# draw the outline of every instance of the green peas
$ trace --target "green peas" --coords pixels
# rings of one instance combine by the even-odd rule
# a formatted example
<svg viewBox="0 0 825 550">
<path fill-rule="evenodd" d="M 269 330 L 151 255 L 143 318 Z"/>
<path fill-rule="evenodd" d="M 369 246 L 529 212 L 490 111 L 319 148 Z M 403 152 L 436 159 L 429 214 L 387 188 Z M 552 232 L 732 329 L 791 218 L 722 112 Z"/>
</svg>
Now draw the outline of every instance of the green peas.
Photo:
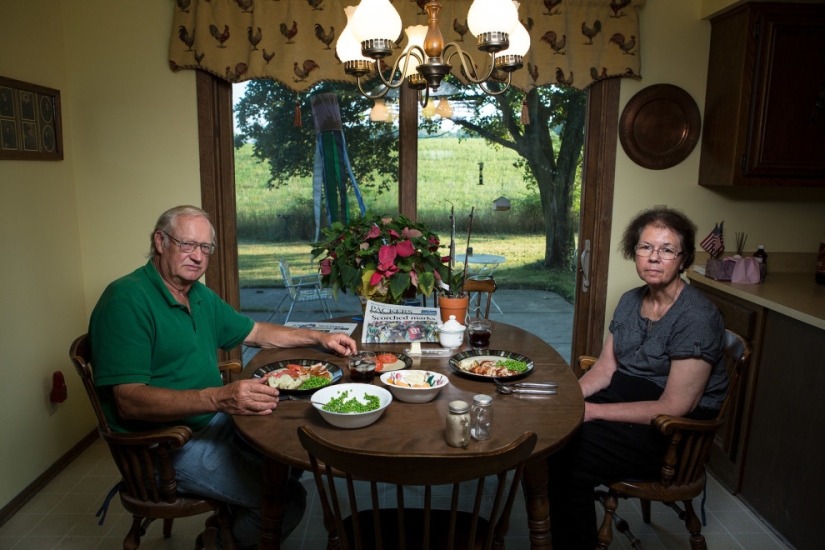
<svg viewBox="0 0 825 550">
<path fill-rule="evenodd" d="M 363 396 L 367 403 L 363 403 L 354 397 L 347 399 L 350 390 L 346 390 L 337 396 L 330 399 L 328 403 L 322 407 L 324 411 L 339 413 L 363 413 L 377 410 L 380 406 L 380 398 L 374 395 L 366 394 Z"/>
<path fill-rule="evenodd" d="M 303 390 L 319 388 L 327 385 L 332 381 L 328 378 L 322 377 L 312 375 L 297 389 Z"/>
<path fill-rule="evenodd" d="M 527 370 L 527 363 L 511 359 L 497 361 L 496 366 L 505 367 L 509 370 L 519 372 L 523 372 Z"/>
</svg>

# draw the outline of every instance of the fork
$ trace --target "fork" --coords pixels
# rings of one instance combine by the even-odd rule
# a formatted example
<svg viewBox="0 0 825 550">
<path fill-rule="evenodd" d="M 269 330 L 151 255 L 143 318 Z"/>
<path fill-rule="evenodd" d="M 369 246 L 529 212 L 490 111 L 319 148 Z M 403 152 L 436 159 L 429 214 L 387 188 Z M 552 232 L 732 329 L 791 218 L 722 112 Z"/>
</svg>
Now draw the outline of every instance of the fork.
<svg viewBox="0 0 825 550">
<path fill-rule="evenodd" d="M 558 384 L 554 382 L 541 383 L 523 382 L 519 382 L 509 385 L 507 385 L 497 379 L 494 378 L 494 382 L 500 387 L 511 388 L 524 388 L 547 389 L 558 389 Z"/>
<path fill-rule="evenodd" d="M 547 389 L 536 389 L 503 385 L 497 385 L 497 392 L 507 395 L 512 394 L 552 395 L 557 395 L 557 388 L 553 387 L 543 386 Z"/>
</svg>

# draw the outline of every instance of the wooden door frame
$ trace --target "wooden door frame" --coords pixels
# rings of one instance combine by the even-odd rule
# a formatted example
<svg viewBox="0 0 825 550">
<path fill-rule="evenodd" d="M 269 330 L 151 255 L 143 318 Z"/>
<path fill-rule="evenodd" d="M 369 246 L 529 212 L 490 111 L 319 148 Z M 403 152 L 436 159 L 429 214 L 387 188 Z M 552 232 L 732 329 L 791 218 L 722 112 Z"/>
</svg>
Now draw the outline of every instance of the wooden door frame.
<svg viewBox="0 0 825 550">
<path fill-rule="evenodd" d="M 620 79 L 614 78 L 596 82 L 588 89 L 578 256 L 580 259 L 585 241 L 591 242 L 590 284 L 587 292 L 582 292 L 582 277 L 577 276 L 571 361 L 583 354 L 599 354 L 603 341 L 612 218 L 612 210 L 618 130 Z M 219 251 L 209 271 L 206 284 L 236 309 L 240 309 L 235 203 L 233 116 L 231 83 L 203 71 L 197 71 L 197 103 L 200 155 L 202 207 L 210 214 L 216 229 Z M 417 128 L 405 125 L 400 128 L 399 175 L 399 212 L 414 220 L 416 216 L 417 148 Z M 411 113 L 418 108 L 416 94 L 402 91 L 400 98 L 401 109 Z"/>
</svg>

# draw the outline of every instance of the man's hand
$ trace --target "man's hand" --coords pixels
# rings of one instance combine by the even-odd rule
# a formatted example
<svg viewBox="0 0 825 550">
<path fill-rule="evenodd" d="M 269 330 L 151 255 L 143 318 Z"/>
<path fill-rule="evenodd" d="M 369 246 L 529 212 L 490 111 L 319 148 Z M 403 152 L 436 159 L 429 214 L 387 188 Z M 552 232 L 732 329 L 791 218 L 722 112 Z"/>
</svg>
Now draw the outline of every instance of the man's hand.
<svg viewBox="0 0 825 550">
<path fill-rule="evenodd" d="M 319 335 L 319 344 L 332 351 L 342 356 L 349 356 L 357 353 L 357 347 L 355 341 L 344 333 L 325 333 L 321 332 Z"/>
<path fill-rule="evenodd" d="M 236 415 L 269 415 L 276 408 L 279 400 L 279 390 L 268 385 L 264 378 L 254 378 L 234 382 L 223 386 L 215 397 L 217 410 Z"/>
</svg>

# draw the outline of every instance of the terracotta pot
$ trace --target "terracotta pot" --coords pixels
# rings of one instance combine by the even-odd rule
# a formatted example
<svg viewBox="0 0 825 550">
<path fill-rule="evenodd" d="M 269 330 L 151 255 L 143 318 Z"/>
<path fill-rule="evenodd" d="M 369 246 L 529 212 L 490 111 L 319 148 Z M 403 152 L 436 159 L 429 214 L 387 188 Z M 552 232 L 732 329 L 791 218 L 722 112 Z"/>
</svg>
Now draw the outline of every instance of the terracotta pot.
<svg viewBox="0 0 825 550">
<path fill-rule="evenodd" d="M 439 296 L 438 301 L 442 322 L 449 320 L 450 315 L 454 315 L 456 320 L 461 324 L 465 324 L 466 317 L 469 305 L 469 295 L 463 295 L 465 296 L 451 298 L 443 296 Z"/>
</svg>

